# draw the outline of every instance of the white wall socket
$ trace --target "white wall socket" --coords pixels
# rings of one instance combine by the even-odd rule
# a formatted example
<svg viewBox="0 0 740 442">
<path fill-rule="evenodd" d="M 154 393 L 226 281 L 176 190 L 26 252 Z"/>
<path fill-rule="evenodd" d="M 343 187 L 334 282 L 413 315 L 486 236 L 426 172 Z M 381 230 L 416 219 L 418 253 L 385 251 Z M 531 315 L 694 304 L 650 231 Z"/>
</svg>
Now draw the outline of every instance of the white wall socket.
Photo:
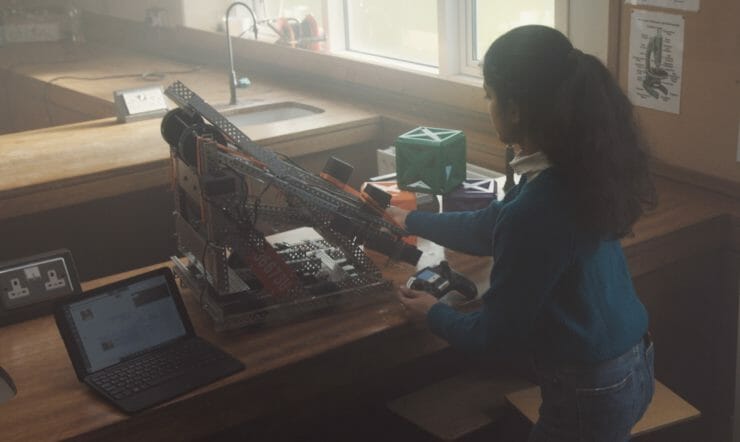
<svg viewBox="0 0 740 442">
<path fill-rule="evenodd" d="M 45 283 L 45 288 L 48 290 L 53 290 L 65 287 L 66 283 L 65 279 L 59 278 L 55 270 L 49 270 L 47 273 L 48 279 Z"/>
<path fill-rule="evenodd" d="M 12 278 L 10 281 L 11 289 L 6 292 L 8 298 L 14 300 L 21 297 L 28 296 L 30 293 L 29 288 L 22 286 L 21 282 L 19 278 Z"/>
</svg>

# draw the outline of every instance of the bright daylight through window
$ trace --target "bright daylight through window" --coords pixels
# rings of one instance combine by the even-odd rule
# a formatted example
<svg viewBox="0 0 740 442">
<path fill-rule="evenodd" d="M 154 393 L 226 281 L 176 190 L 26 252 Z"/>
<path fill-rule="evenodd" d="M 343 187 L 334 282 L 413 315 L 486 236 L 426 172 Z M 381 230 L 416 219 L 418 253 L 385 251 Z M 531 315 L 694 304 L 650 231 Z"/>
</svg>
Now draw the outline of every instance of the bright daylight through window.
<svg viewBox="0 0 740 442">
<path fill-rule="evenodd" d="M 555 0 L 518 0 L 513 2 L 508 0 L 472 0 L 471 20 L 473 27 L 472 31 L 473 43 L 470 48 L 475 60 L 481 60 L 491 42 L 504 33 L 513 28 L 529 24 L 539 24 L 555 28 Z"/>
<path fill-rule="evenodd" d="M 371 63 L 389 63 L 430 72 L 446 76 L 463 74 L 480 77 L 479 63 L 491 42 L 510 29 L 527 24 L 539 24 L 556 28 L 568 35 L 583 49 L 603 58 L 605 51 L 605 40 L 589 31 L 593 29 L 606 29 L 606 9 L 604 1 L 579 0 L 296 0 L 245 0 L 254 10 L 259 21 L 260 40 L 347 56 Z M 244 29 L 250 29 L 252 24 L 246 11 L 237 9 L 232 20 L 244 22 L 242 27 L 232 25 L 232 34 L 252 38 Z M 306 20 L 310 20 L 314 28 L 310 33 L 304 29 L 294 29 L 289 37 L 277 38 L 287 26 L 305 26 Z M 575 12 L 578 21 L 570 24 L 568 19 Z"/>
<path fill-rule="evenodd" d="M 430 66 L 438 66 L 438 31 L 437 2 L 428 0 L 406 0 L 402 2 L 395 0 L 345 0 L 346 34 L 347 50 Z"/>
</svg>

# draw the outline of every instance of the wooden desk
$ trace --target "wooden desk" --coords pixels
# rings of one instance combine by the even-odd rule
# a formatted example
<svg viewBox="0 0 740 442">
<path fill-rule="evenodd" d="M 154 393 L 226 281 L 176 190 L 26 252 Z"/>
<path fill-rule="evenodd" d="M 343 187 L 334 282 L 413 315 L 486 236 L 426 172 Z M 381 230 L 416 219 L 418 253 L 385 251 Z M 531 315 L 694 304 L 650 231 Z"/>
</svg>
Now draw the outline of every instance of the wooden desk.
<svg viewBox="0 0 740 442">
<path fill-rule="evenodd" d="M 183 289 L 183 296 L 197 333 L 243 361 L 248 368 L 244 371 L 130 418 L 102 400 L 77 380 L 52 317 L 47 316 L 0 329 L 0 363 L 14 379 L 18 389 L 17 396 L 0 407 L 0 441 L 56 440 L 70 438 L 84 440 L 135 440 L 144 436 L 146 440 L 197 438 L 245 422 L 274 414 L 292 403 L 311 399 L 334 389 L 345 388 L 373 374 L 445 348 L 448 344 L 430 334 L 423 325 L 409 324 L 395 299 L 349 311 L 331 313 L 311 320 L 254 332 L 215 333 L 192 295 Z M 384 270 L 398 284 L 414 269 L 404 264 L 394 264 Z M 162 265 L 157 265 L 92 281 L 83 285 L 84 290 Z M 477 259 L 460 269 L 485 277 L 491 260 Z"/>
<path fill-rule="evenodd" d="M 423 325 L 410 325 L 394 300 L 347 312 L 335 313 L 304 322 L 249 333 L 215 334 L 187 292 L 184 296 L 197 332 L 242 360 L 248 366 L 245 371 L 131 418 L 114 409 L 77 381 L 52 317 L 44 317 L 0 329 L 0 364 L 15 380 L 20 394 L 0 407 L 0 440 L 117 439 L 134 440 L 145 435 L 147 439 L 198 438 L 241 423 L 275 415 L 290 404 L 307 403 L 330 392 L 363 384 L 365 379 L 392 371 L 396 367 L 448 348 L 446 343 L 430 334 Z M 731 393 L 722 396 L 721 406 L 711 407 L 717 401 L 711 392 L 728 392 L 735 364 L 728 369 L 723 361 L 735 359 L 734 339 L 736 327 L 737 293 L 718 285 L 724 278 L 707 277 L 717 273 L 714 257 L 727 245 L 731 226 L 728 213 L 734 213 L 727 202 L 715 201 L 685 186 L 660 181 L 661 209 L 643 219 L 636 227 L 636 236 L 624 241 L 625 251 L 640 295 L 649 310 L 657 348 L 656 373 L 666 384 L 704 412 L 702 430 L 725 424 Z M 486 277 L 491 260 L 447 253 L 454 268 L 480 281 Z M 413 270 L 408 266 L 396 264 L 383 270 L 399 284 Z M 125 276 L 120 274 L 85 284 L 87 289 Z M 695 354 L 712 355 L 705 360 L 715 363 L 694 367 Z M 704 286 L 710 282 L 717 282 L 707 290 Z M 708 376 L 694 376 L 697 371 Z"/>
</svg>

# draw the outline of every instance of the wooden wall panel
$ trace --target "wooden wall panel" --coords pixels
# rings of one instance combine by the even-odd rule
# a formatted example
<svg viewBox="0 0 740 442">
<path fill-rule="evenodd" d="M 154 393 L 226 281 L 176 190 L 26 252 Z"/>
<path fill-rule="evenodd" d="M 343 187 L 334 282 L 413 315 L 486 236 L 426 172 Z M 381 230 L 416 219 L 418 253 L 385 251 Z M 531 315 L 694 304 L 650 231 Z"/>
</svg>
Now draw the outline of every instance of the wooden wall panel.
<svg viewBox="0 0 740 442">
<path fill-rule="evenodd" d="M 735 0 L 702 1 L 700 11 L 694 12 L 648 8 L 639 8 L 681 15 L 685 18 L 684 52 L 680 115 L 638 107 L 637 112 L 651 145 L 654 155 L 663 162 L 734 182 L 740 184 L 740 162 L 736 162 L 736 153 L 740 120 L 740 2 Z M 628 77 L 630 24 L 631 12 L 637 8 L 622 3 L 621 24 L 619 50 L 619 81 L 626 91 Z"/>
<path fill-rule="evenodd" d="M 0 251 L 0 261 L 26 256 L 59 248 L 67 248 L 71 250 L 82 280 L 87 280 L 167 260 L 175 252 L 174 225 L 172 221 L 173 198 L 168 186 L 80 204 L 72 205 L 31 215 L 21 216 L 0 221 L 0 231 L 3 239 Z"/>
</svg>

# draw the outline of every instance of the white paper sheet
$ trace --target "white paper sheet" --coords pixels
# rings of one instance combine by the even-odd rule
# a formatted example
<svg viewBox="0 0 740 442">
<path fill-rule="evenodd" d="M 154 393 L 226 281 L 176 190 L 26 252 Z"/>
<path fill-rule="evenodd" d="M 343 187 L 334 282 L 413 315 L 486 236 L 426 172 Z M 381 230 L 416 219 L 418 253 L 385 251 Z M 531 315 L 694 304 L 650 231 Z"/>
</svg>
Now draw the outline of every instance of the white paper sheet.
<svg viewBox="0 0 740 442">
<path fill-rule="evenodd" d="M 640 6 L 650 6 L 683 10 L 697 12 L 700 7 L 700 0 L 626 0 L 625 3 Z"/>
<path fill-rule="evenodd" d="M 629 55 L 628 96 L 635 105 L 678 114 L 680 110 L 681 85 L 684 42 L 684 16 L 656 12 L 633 10 L 631 20 Z"/>
</svg>

